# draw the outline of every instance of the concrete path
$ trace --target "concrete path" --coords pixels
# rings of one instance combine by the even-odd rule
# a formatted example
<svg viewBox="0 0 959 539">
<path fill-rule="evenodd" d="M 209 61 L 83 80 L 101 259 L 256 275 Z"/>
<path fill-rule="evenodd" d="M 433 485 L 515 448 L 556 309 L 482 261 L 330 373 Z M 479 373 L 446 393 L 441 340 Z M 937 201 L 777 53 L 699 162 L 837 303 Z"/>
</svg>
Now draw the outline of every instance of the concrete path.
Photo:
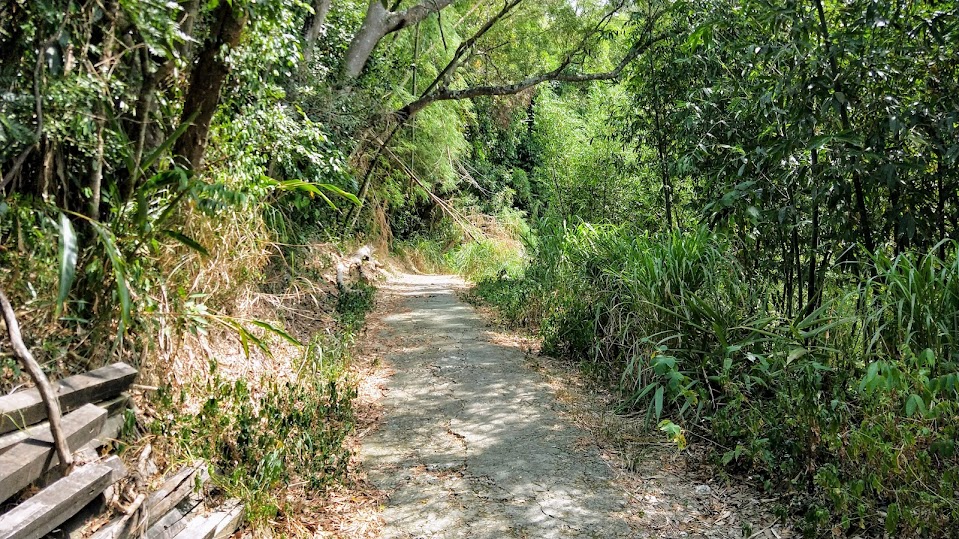
<svg viewBox="0 0 959 539">
<path fill-rule="evenodd" d="M 612 473 L 590 443 L 582 443 L 587 434 L 564 420 L 558 412 L 561 407 L 540 375 L 526 366 L 521 349 L 491 343 L 481 318 L 454 293 L 463 283 L 456 277 L 399 275 L 380 288 L 380 293 L 394 298 L 392 313 L 386 316 L 376 341 L 390 347 L 382 352 L 384 360 L 396 373 L 388 380 L 381 426 L 363 439 L 360 458 L 371 482 L 388 496 L 382 513 L 385 538 L 547 539 L 552 538 L 622 538 L 634 536 L 620 512 L 626 508 L 626 494 L 610 482 Z"/>
</svg>

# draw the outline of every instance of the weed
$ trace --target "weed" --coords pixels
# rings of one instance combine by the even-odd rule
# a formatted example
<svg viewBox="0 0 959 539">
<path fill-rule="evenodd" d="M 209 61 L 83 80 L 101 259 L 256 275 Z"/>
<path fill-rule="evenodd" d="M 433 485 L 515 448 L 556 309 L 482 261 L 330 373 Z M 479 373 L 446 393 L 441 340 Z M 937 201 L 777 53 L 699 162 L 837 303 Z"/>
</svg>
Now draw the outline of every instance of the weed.
<svg viewBox="0 0 959 539">
<path fill-rule="evenodd" d="M 375 301 L 375 287 L 362 283 L 358 283 L 340 292 L 337 302 L 338 323 L 346 333 L 352 334 L 365 324 L 366 314 L 373 308 Z"/>
<path fill-rule="evenodd" d="M 647 235 L 622 227 L 562 227 L 546 224 L 534 260 L 522 279 L 490 279 L 480 283 L 476 292 L 516 323 L 538 326 L 547 352 L 581 361 L 587 370 L 619 387 L 623 410 L 642 412 L 682 448 L 687 430 L 715 441 L 715 462 L 732 470 L 759 474 L 768 487 L 792 492 L 794 511 L 802 515 L 809 535 L 835 529 L 847 533 L 936 536 L 954 528 L 959 518 L 959 459 L 956 452 L 959 418 L 959 362 L 955 351 L 959 332 L 959 267 L 955 254 L 945 261 L 932 254 L 874 258 L 872 279 L 850 285 L 838 269 L 832 272 L 821 302 L 791 316 L 776 309 L 774 284 L 746 270 L 736 258 L 737 245 L 706 230 Z"/>
<path fill-rule="evenodd" d="M 216 472 L 215 476 L 225 490 L 247 502 L 248 516 L 255 526 L 265 526 L 280 513 L 287 511 L 285 489 L 294 482 L 305 484 L 313 491 L 321 491 L 344 476 L 350 454 L 342 443 L 354 427 L 352 400 L 356 394 L 355 386 L 345 374 L 349 358 L 345 346 L 338 346 L 323 337 L 315 337 L 306 350 L 296 379 L 262 379 L 255 394 L 247 380 L 227 381 L 217 374 L 215 362 L 211 366 L 211 376 L 204 393 L 207 397 L 197 411 L 186 411 L 187 394 L 176 395 L 168 389 L 161 390 L 157 398 L 159 420 L 150 425 L 152 432 L 168 442 L 174 455 L 187 459 L 205 458 Z"/>
</svg>

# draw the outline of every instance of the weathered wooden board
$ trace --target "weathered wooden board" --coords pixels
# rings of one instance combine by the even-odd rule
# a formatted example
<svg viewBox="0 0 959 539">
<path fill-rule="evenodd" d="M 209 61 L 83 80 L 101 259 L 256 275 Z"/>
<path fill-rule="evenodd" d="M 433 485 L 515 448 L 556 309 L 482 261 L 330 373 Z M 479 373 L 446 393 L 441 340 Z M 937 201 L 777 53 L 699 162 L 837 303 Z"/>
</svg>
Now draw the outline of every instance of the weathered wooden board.
<svg viewBox="0 0 959 539">
<path fill-rule="evenodd" d="M 173 537 L 175 539 L 213 539 L 219 521 L 208 516 L 200 516 L 198 515 L 188 519 L 185 528 Z"/>
<path fill-rule="evenodd" d="M 142 505 L 137 515 L 127 519 L 119 518 L 115 519 L 96 532 L 91 539 L 126 539 L 132 537 L 137 537 L 141 530 L 150 529 L 156 525 L 179 504 L 192 493 L 197 483 L 204 483 L 209 477 L 204 467 L 185 467 L 165 481 L 161 487 L 147 498 Z M 162 531 L 166 529 L 161 526 Z"/>
<path fill-rule="evenodd" d="M 78 512 L 98 495 L 119 476 L 116 465 L 100 464 L 90 464 L 77 468 L 69 475 L 46 488 L 0 517 L 0 539 L 39 539 Z"/>
<path fill-rule="evenodd" d="M 113 399 L 96 404 L 107 411 L 108 419 L 103 431 L 96 439 L 90 442 L 98 448 L 103 445 L 112 438 L 115 438 L 123 419 L 121 413 L 129 406 L 130 396 L 126 393 L 121 393 L 121 395 Z M 49 422 L 45 420 L 28 428 L 7 433 L 0 436 L 0 455 L 21 441 L 34 436 L 49 429 Z"/>
<path fill-rule="evenodd" d="M 62 412 L 66 413 L 89 403 L 93 403 L 117 396 L 133 382 L 137 375 L 136 369 L 124 363 L 120 362 L 82 374 L 69 377 L 59 381 L 55 384 Z M 46 410 L 37 390 L 35 388 L 0 397 L 0 434 L 23 428 L 46 419 Z"/>
<path fill-rule="evenodd" d="M 39 433 L 18 443 L 0 456 L 0 501 L 6 500 L 42 476 L 45 471 L 58 463 L 51 436 L 48 431 Z M 62 425 L 69 447 L 78 449 L 93 439 L 103 428 L 107 413 L 104 409 L 92 404 L 87 404 L 63 417 Z"/>
<path fill-rule="evenodd" d="M 183 513 L 176 509 L 173 510 L 159 518 L 156 523 L 147 530 L 146 535 L 146 539 L 171 539 L 185 528 L 186 524 Z"/>
<path fill-rule="evenodd" d="M 244 505 L 237 499 L 231 499 L 224 503 L 217 511 L 209 516 L 218 521 L 214 535 L 214 539 L 225 539 L 229 537 L 242 525 L 245 515 Z"/>
<path fill-rule="evenodd" d="M 199 514 L 203 508 L 203 496 L 194 494 L 181 502 L 165 516 L 155 525 L 148 530 L 146 535 L 147 539 L 172 539 L 180 534 L 186 527 L 189 523 L 193 515 Z"/>
</svg>

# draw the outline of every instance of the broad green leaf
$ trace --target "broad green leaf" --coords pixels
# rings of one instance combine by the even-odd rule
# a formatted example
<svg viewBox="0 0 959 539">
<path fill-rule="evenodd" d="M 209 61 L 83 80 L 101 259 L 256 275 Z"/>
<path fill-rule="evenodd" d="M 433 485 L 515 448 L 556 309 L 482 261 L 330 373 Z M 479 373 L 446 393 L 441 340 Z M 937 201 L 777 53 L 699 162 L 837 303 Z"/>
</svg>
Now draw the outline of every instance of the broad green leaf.
<svg viewBox="0 0 959 539">
<path fill-rule="evenodd" d="M 91 225 L 103 242 L 105 249 L 113 267 L 116 284 L 121 306 L 121 316 L 120 331 L 123 332 L 125 328 L 129 326 L 132 302 L 128 284 L 125 273 L 125 263 L 122 255 L 116 243 L 114 235 L 105 227 L 101 223 L 94 221 L 90 221 Z"/>
<path fill-rule="evenodd" d="M 792 349 L 789 353 L 787 359 L 787 363 L 791 363 L 796 360 L 804 356 L 808 353 L 807 349 L 802 347 L 798 347 Z"/>
<path fill-rule="evenodd" d="M 921 414 L 926 414 L 926 405 L 922 397 L 917 394 L 911 394 L 908 398 L 905 405 L 905 409 L 907 417 L 911 417 L 915 415 L 917 411 Z"/>
<path fill-rule="evenodd" d="M 205 247 L 192 238 L 181 233 L 172 230 L 164 229 L 162 233 L 180 242 L 186 246 L 200 253 L 205 256 L 209 256 L 209 253 Z"/>
<path fill-rule="evenodd" d="M 72 285 L 75 279 L 78 253 L 78 243 L 76 234 L 72 224 L 68 217 L 62 211 L 59 216 L 59 270 L 59 289 L 56 307 L 57 316 L 62 312 L 64 303 L 69 294 Z"/>
</svg>

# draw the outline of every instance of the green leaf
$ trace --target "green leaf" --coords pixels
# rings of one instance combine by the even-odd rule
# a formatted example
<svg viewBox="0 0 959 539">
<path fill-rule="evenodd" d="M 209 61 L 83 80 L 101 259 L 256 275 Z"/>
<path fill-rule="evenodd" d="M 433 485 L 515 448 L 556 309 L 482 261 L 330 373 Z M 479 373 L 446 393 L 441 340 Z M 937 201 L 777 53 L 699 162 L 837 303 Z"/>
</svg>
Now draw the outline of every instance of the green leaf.
<svg viewBox="0 0 959 539">
<path fill-rule="evenodd" d="M 93 228 L 103 242 L 107 254 L 113 268 L 116 283 L 121 306 L 121 321 L 119 330 L 121 334 L 130 323 L 130 316 L 132 303 L 131 296 L 125 274 L 125 264 L 121 253 L 116 243 L 114 235 L 105 227 L 101 223 L 94 221 L 90 221 Z"/>
<path fill-rule="evenodd" d="M 139 177 L 139 174 L 151 167 L 176 141 L 192 124 L 199 112 L 196 112 L 178 126 L 169 137 L 162 141 L 158 147 L 141 161 L 138 172 L 136 171 L 135 178 Z"/>
<path fill-rule="evenodd" d="M 911 394 L 908 398 L 905 405 L 905 409 L 907 417 L 913 417 L 918 410 L 922 414 L 926 414 L 926 406 L 922 396 L 915 394 Z"/>
<path fill-rule="evenodd" d="M 334 185 L 330 184 L 322 183 L 324 184 L 317 184 L 324 189 L 331 192 L 352 202 L 357 205 L 359 205 L 360 201 L 357 196 L 342 189 Z"/>
<path fill-rule="evenodd" d="M 887 508 L 884 526 L 887 533 L 894 536 L 899 524 L 900 516 L 900 509 L 898 503 L 891 503 Z"/>
<path fill-rule="evenodd" d="M 664 388 L 663 386 L 659 386 L 656 391 L 654 397 L 654 403 L 655 417 L 657 422 L 661 416 L 663 408 Z"/>
<path fill-rule="evenodd" d="M 59 258 L 60 274 L 59 291 L 56 306 L 56 312 L 58 316 L 62 312 L 64 303 L 75 279 L 78 251 L 78 243 L 76 234 L 71 222 L 67 216 L 61 212 L 59 222 Z"/>
<path fill-rule="evenodd" d="M 804 356 L 808 353 L 808 350 L 802 347 L 798 347 L 791 350 L 788 355 L 787 359 L 787 363 L 791 363 L 796 360 Z"/>
<path fill-rule="evenodd" d="M 164 229 L 162 233 L 180 242 L 190 248 L 200 253 L 205 256 L 209 256 L 209 253 L 205 247 L 192 238 L 181 233 L 172 230 Z"/>
<path fill-rule="evenodd" d="M 335 209 L 336 207 L 323 192 L 324 190 L 337 195 L 359 205 L 360 201 L 355 195 L 344 190 L 339 187 L 332 184 L 322 183 L 313 183 L 297 179 L 291 180 L 277 181 L 266 177 L 268 185 L 274 186 L 278 189 L 284 191 L 297 191 L 306 193 L 312 196 L 319 196 Z"/>
<path fill-rule="evenodd" d="M 303 346 L 303 344 L 288 333 L 287 332 L 268 323 L 260 320 L 251 320 L 250 323 L 275 334 L 283 338 L 292 344 L 298 346 Z"/>
<path fill-rule="evenodd" d="M 874 381 L 878 377 L 879 363 L 877 362 L 873 362 L 868 365 L 867 371 L 860 383 L 859 387 L 860 391 L 868 390 L 871 391 L 874 387 Z"/>
</svg>

